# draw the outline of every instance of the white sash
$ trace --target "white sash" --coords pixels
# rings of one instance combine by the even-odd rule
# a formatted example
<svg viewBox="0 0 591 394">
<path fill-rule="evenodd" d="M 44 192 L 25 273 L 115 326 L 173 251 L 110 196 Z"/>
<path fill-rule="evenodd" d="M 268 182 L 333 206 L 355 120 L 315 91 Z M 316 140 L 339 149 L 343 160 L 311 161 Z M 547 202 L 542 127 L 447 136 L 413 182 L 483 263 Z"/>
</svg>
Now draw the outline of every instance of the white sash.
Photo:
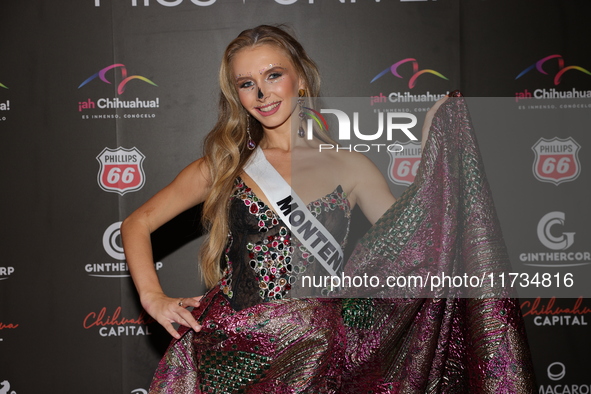
<svg viewBox="0 0 591 394">
<path fill-rule="evenodd" d="M 274 211 L 297 237 L 303 245 L 328 272 L 331 276 L 337 276 L 343 262 L 344 254 L 339 244 L 325 227 L 321 224 L 278 172 L 267 160 L 261 148 L 257 147 L 246 165 L 244 170 L 260 188 L 268 199 Z"/>
</svg>

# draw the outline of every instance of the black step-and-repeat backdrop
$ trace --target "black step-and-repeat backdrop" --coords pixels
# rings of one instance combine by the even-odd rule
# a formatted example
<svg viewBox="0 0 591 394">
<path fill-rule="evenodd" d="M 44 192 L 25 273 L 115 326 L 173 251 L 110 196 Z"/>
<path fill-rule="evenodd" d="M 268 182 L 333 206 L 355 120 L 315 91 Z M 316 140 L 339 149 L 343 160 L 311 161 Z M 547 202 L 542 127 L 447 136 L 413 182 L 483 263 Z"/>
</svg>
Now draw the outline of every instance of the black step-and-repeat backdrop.
<svg viewBox="0 0 591 394">
<path fill-rule="evenodd" d="M 120 221 L 171 180 L 183 167 L 202 155 L 202 140 L 215 120 L 218 95 L 217 72 L 224 48 L 241 30 L 261 24 L 287 23 L 320 66 L 325 97 L 370 97 L 376 108 L 392 103 L 425 103 L 425 109 L 440 95 L 459 87 L 467 97 L 491 98 L 491 111 L 475 111 L 473 118 L 515 272 L 549 272 L 563 280 L 568 272 L 575 281 L 586 280 L 584 270 L 591 262 L 589 126 L 591 94 L 591 64 L 588 23 L 591 7 L 587 1 L 333 0 L 3 0 L 0 6 L 0 133 L 3 143 L 0 181 L 2 185 L 0 279 L 0 394 L 47 393 L 145 393 L 157 362 L 170 339 L 142 310 L 129 277 L 119 234 Z M 589 370 L 591 302 L 584 293 L 563 298 L 558 292 L 528 293 L 521 301 L 541 393 L 591 393 Z M 164 289 L 172 296 L 192 296 L 204 293 L 196 258 L 200 241 L 199 208 L 184 213 L 153 235 L 156 264 Z M 412 147 L 391 162 L 389 181 L 401 190 L 412 181 L 421 149 Z M 536 286 L 549 284 L 540 277 Z"/>
</svg>

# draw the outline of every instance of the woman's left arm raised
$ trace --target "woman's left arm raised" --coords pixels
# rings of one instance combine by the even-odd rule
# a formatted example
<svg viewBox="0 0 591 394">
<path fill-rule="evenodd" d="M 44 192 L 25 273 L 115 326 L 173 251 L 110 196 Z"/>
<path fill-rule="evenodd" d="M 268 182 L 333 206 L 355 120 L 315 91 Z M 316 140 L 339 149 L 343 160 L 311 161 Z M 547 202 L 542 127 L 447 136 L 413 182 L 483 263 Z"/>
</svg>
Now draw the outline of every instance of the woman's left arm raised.
<svg viewBox="0 0 591 394">
<path fill-rule="evenodd" d="M 346 159 L 348 163 L 344 166 L 347 172 L 347 177 L 352 180 L 353 186 L 349 194 L 349 200 L 352 206 L 358 205 L 363 213 L 372 225 L 385 213 L 396 200 L 390 190 L 385 178 L 372 161 L 363 155 L 358 153 L 351 153 Z M 349 155 L 349 151 L 345 153 Z"/>
</svg>

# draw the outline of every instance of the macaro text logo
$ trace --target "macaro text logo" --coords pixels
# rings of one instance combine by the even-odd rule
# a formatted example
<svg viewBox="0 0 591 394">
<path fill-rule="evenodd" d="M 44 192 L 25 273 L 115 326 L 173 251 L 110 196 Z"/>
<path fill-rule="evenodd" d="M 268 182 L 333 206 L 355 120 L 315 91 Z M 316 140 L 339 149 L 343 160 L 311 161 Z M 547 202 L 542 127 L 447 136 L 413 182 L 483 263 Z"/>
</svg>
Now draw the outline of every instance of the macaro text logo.
<svg viewBox="0 0 591 394">
<path fill-rule="evenodd" d="M 145 156 L 135 147 L 128 149 L 120 147 L 116 149 L 104 148 L 102 152 L 96 158 L 100 165 L 97 180 L 99 185 L 104 191 L 117 193 L 123 195 L 126 193 L 140 190 L 145 185 L 145 174 L 143 168 L 143 163 Z"/>
<path fill-rule="evenodd" d="M 560 362 L 553 362 L 548 366 L 547 371 L 548 378 L 551 380 L 556 381 L 560 380 L 565 377 L 566 373 L 566 368 L 564 364 Z"/>
<path fill-rule="evenodd" d="M 404 143 L 395 141 L 404 148 L 400 151 L 396 152 L 389 152 L 390 156 L 390 162 L 388 174 L 390 180 L 395 184 L 407 186 L 411 185 L 414 181 L 420 163 L 421 155 L 421 142 L 409 141 Z"/>
<path fill-rule="evenodd" d="M 591 384 L 587 383 L 576 383 L 558 382 L 567 376 L 567 366 L 562 362 L 556 361 L 549 364 L 546 370 L 547 378 L 552 382 L 549 384 L 541 384 L 539 387 L 538 393 L 543 394 L 572 394 L 576 393 L 580 394 L 587 393 L 591 393 Z M 578 380 L 575 376 L 574 379 L 571 372 L 570 382 Z"/>
<path fill-rule="evenodd" d="M 555 137 L 551 139 L 541 138 L 531 147 L 535 154 L 533 166 L 533 173 L 536 179 L 542 182 L 554 183 L 556 186 L 561 183 L 575 180 L 579 176 L 581 169 L 578 154 L 581 147 L 572 137 L 562 139 Z"/>
<path fill-rule="evenodd" d="M 425 69 L 419 70 L 419 66 L 417 60 L 413 58 L 407 58 L 396 62 L 386 69 L 375 76 L 370 83 L 372 83 L 386 74 L 390 72 L 395 76 L 402 79 L 404 78 L 398 71 L 399 66 L 405 63 L 412 63 L 412 74 L 409 79 L 408 83 L 408 87 L 411 89 L 415 87 L 417 78 L 422 75 L 427 74 L 431 74 L 448 81 L 448 78 L 443 75 L 437 71 L 430 69 Z"/>
<path fill-rule="evenodd" d="M 97 78 L 106 83 L 111 85 L 111 83 L 106 77 L 107 72 L 112 69 L 119 68 L 121 72 L 121 81 L 118 85 L 117 89 L 117 93 L 120 95 L 124 93 L 127 84 L 132 80 L 138 79 L 154 86 L 158 86 L 155 83 L 143 76 L 137 75 L 128 76 L 126 68 L 124 64 L 113 64 L 102 69 L 98 72 L 88 78 L 83 82 L 79 85 L 78 89 L 84 86 L 93 80 Z"/>
<path fill-rule="evenodd" d="M 576 70 L 584 73 L 591 76 L 591 72 L 579 66 L 565 66 L 565 62 L 562 56 L 558 54 L 554 54 L 543 58 L 537 61 L 533 64 L 518 74 L 515 79 L 516 80 L 520 78 L 531 71 L 535 69 L 540 73 L 545 75 L 549 75 L 547 71 L 544 70 L 543 65 L 548 61 L 552 59 L 556 59 L 558 64 L 559 71 L 555 74 L 553 79 L 554 85 L 559 85 L 561 81 L 564 74 L 568 71 L 572 70 Z"/>
</svg>

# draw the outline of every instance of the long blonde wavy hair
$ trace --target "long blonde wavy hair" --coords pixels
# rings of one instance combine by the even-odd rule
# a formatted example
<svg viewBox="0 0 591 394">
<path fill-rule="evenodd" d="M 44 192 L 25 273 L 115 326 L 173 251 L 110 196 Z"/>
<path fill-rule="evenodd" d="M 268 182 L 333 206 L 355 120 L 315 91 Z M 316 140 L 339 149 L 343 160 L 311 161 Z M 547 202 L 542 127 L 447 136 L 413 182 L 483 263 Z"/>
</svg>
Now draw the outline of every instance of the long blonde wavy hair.
<svg viewBox="0 0 591 394">
<path fill-rule="evenodd" d="M 219 75 L 219 80 L 221 91 L 219 102 L 219 111 L 217 123 L 206 137 L 204 144 L 204 157 L 210 172 L 211 191 L 203 206 L 203 224 L 209 232 L 200 252 L 202 273 L 207 287 L 213 287 L 222 276 L 220 261 L 228 240 L 229 228 L 229 197 L 233 191 L 235 179 L 241 174 L 243 168 L 253 151 L 247 150 L 247 122 L 250 122 L 250 131 L 252 138 L 258 145 L 263 137 L 262 125 L 252 117 L 248 116 L 239 99 L 232 68 L 232 61 L 236 54 L 243 49 L 264 45 L 270 45 L 285 53 L 295 68 L 298 76 L 303 80 L 307 97 L 318 97 L 320 90 L 320 77 L 317 66 L 309 57 L 299 42 L 282 28 L 273 26 L 262 25 L 242 32 L 227 47 L 222 60 Z"/>
</svg>

